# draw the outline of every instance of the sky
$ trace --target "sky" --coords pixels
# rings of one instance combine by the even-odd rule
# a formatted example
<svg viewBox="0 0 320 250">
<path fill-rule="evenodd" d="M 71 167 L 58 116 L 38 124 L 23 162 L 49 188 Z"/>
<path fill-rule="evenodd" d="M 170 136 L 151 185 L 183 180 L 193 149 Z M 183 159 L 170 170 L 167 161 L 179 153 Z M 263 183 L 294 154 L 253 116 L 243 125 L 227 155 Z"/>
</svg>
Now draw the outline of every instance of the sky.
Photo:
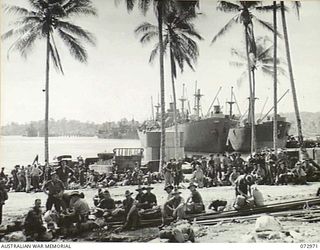
<svg viewBox="0 0 320 250">
<path fill-rule="evenodd" d="M 116 6 L 113 0 L 93 0 L 94 4 L 98 11 L 98 17 L 83 17 L 71 20 L 96 35 L 96 46 L 87 45 L 89 59 L 87 64 L 82 64 L 72 58 L 61 41 L 57 41 L 65 73 L 61 76 L 53 67 L 50 72 L 50 117 L 56 119 L 66 118 L 100 123 L 125 118 L 142 121 L 151 117 L 151 95 L 156 104 L 159 94 L 159 72 L 158 59 L 152 64 L 148 63 L 150 53 L 156 41 L 146 45 L 141 45 L 138 38 L 134 33 L 134 29 L 141 23 L 146 21 L 157 24 L 152 8 L 145 17 L 138 9 L 128 13 L 123 2 Z M 231 48 L 244 50 L 242 26 L 237 25 L 212 45 L 212 39 L 234 14 L 220 12 L 216 10 L 216 1 L 200 0 L 199 18 L 194 22 L 197 29 L 204 39 L 199 44 L 200 55 L 194 71 L 187 69 L 179 75 L 176 82 L 177 96 L 181 97 L 183 84 L 185 84 L 191 109 L 194 103 L 195 82 L 203 95 L 201 102 L 203 115 L 207 111 L 220 86 L 223 87 L 218 97 L 223 110 L 227 112 L 225 102 L 230 99 L 230 89 L 232 85 L 242 114 L 247 109 L 248 85 L 246 80 L 238 85 L 237 81 L 244 70 L 230 65 L 230 61 L 237 59 L 231 55 Z M 1 41 L 1 125 L 16 122 L 23 123 L 44 118 L 45 98 L 43 90 L 45 83 L 45 45 L 43 41 L 38 41 L 26 60 L 17 53 L 11 53 L 7 57 L 7 52 L 12 40 Z M 303 2 L 299 21 L 293 9 L 287 15 L 287 19 L 293 66 L 300 111 L 320 111 L 319 97 L 320 89 L 320 33 L 317 26 L 320 22 L 320 2 L 316 1 Z M 260 113 L 266 101 L 265 111 L 273 106 L 273 79 L 257 72 L 256 95 L 256 112 Z M 279 112 L 294 112 L 291 92 L 279 104 Z M 166 104 L 172 100 L 172 91 L 167 59 L 165 65 Z M 280 76 L 278 86 L 279 96 L 291 87 L 288 76 Z M 1 21 L 1 33 L 7 31 L 15 17 L 4 14 Z M 254 23 L 255 36 L 273 36 L 268 31 Z M 272 22 L 272 13 L 255 13 L 260 19 Z M 26 6 L 26 0 L 3 0 L 3 2 L 22 6 Z M 285 59 L 284 41 L 279 40 L 279 56 Z M 278 25 L 281 29 L 281 20 L 278 14 Z"/>
</svg>

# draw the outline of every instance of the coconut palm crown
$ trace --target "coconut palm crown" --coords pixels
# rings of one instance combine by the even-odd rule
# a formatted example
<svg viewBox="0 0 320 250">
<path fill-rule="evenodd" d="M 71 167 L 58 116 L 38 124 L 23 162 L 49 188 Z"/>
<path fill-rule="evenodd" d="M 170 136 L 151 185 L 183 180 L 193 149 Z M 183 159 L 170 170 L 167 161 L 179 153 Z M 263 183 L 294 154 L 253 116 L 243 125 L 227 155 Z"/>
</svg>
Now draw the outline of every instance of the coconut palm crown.
<svg viewBox="0 0 320 250">
<path fill-rule="evenodd" d="M 55 42 L 55 38 L 59 37 L 67 47 L 70 53 L 74 58 L 83 63 L 87 62 L 87 52 L 81 41 L 94 44 L 94 38 L 91 33 L 76 25 L 69 21 L 72 16 L 79 16 L 96 15 L 96 10 L 93 6 L 90 0 L 27 0 L 30 6 L 30 9 L 14 5 L 8 5 L 4 7 L 5 13 L 19 15 L 18 19 L 13 24 L 13 28 L 2 35 L 2 39 L 17 38 L 10 47 L 8 53 L 15 50 L 25 57 L 31 52 L 38 40 L 46 40 L 46 54 L 45 59 L 46 63 L 45 80 L 45 125 L 44 129 L 45 151 L 45 164 L 49 164 L 49 102 L 50 58 L 51 58 L 56 69 L 63 74 L 63 69 L 60 55 Z"/>
<path fill-rule="evenodd" d="M 42 39 L 49 39 L 50 56 L 54 64 L 59 71 L 63 74 L 63 69 L 60 55 L 55 42 L 56 37 L 59 37 L 64 43 L 69 50 L 70 54 L 76 59 L 81 62 L 87 62 L 88 55 L 86 50 L 82 43 L 82 41 L 95 45 L 95 40 L 92 34 L 86 30 L 70 22 L 68 19 L 73 16 L 79 15 L 96 15 L 96 10 L 92 5 L 90 0 L 28 0 L 31 7 L 30 10 L 23 7 L 12 5 L 8 5 L 4 7 L 4 11 L 9 14 L 14 14 L 20 16 L 13 24 L 14 27 L 2 35 L 2 39 L 5 39 L 17 37 L 9 49 L 8 54 L 14 50 L 18 51 L 25 58 L 32 50 L 35 45 L 35 42 Z"/>
<path fill-rule="evenodd" d="M 203 39 L 199 34 L 192 23 L 194 17 L 192 13 L 186 12 L 180 15 L 176 9 L 172 9 L 164 18 L 164 27 L 163 34 L 164 48 L 166 53 L 169 49 L 172 56 L 172 69 L 175 79 L 177 75 L 177 64 L 182 73 L 184 70 L 184 65 L 187 64 L 194 71 L 194 65 L 196 62 L 199 55 L 199 51 L 197 43 L 194 40 L 194 38 L 201 40 Z M 157 26 L 147 22 L 144 22 L 136 28 L 135 32 L 137 35 L 141 35 L 140 42 L 143 44 L 150 42 L 158 37 L 158 28 Z M 153 62 L 156 56 L 159 52 L 159 44 L 157 41 L 150 55 L 149 62 Z"/>
</svg>

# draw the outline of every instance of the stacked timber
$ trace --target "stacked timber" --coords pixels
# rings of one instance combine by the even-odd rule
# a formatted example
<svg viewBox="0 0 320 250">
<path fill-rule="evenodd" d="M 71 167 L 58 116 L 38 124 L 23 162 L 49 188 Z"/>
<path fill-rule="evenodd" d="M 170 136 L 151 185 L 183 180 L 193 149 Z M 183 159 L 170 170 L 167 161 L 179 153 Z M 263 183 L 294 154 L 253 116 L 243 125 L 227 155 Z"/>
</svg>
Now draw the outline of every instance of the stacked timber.
<svg viewBox="0 0 320 250">
<path fill-rule="evenodd" d="M 213 225 L 222 222 L 232 221 L 239 220 L 249 220 L 258 218 L 262 214 L 267 213 L 274 216 L 290 216 L 292 215 L 297 216 L 301 215 L 305 221 L 312 222 L 320 221 L 320 209 L 310 209 L 311 206 L 320 205 L 320 197 L 316 197 L 312 198 L 306 199 L 301 200 L 289 201 L 281 203 L 275 203 L 249 209 L 239 210 L 235 210 L 223 212 L 215 212 L 198 214 L 188 215 L 187 218 L 190 222 L 192 222 L 203 225 Z M 148 227 L 157 226 L 161 224 L 161 218 L 155 218 L 153 219 L 145 220 L 141 219 L 141 227 Z M 107 226 L 113 227 L 122 225 L 123 221 L 109 222 Z M 169 217 L 168 221 L 172 221 L 174 219 Z M 310 216 L 308 219 L 308 212 Z"/>
<path fill-rule="evenodd" d="M 247 209 L 242 210 L 230 211 L 219 213 L 214 213 L 201 215 L 197 215 L 195 219 L 196 223 L 203 223 L 205 220 L 205 223 L 212 223 L 222 221 L 218 219 L 224 220 L 228 218 L 242 217 L 246 217 L 257 214 L 271 213 L 294 210 L 297 209 L 309 208 L 311 206 L 316 205 L 320 205 L 320 197 L 316 197 L 314 198 L 291 201 L 280 203 L 270 204 L 263 206 Z"/>
</svg>

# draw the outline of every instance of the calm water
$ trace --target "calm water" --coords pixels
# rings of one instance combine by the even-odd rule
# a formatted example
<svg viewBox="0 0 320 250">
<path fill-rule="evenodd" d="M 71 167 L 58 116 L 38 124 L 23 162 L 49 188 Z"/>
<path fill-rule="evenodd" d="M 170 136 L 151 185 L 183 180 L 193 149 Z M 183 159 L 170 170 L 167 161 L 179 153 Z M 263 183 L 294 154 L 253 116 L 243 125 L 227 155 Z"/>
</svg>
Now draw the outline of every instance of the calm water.
<svg viewBox="0 0 320 250">
<path fill-rule="evenodd" d="M 88 157 L 96 157 L 98 152 L 112 152 L 113 149 L 117 147 L 140 147 L 140 140 L 128 140 L 106 139 L 101 139 L 94 137 L 51 137 L 49 139 L 50 161 L 55 156 L 66 154 L 72 155 L 75 158 L 80 155 L 85 158 Z M 6 168 L 8 172 L 15 164 L 24 165 L 31 164 L 37 154 L 39 155 L 39 160 L 42 164 L 44 161 L 44 138 L 16 136 L 0 136 L 0 166 Z"/>
</svg>

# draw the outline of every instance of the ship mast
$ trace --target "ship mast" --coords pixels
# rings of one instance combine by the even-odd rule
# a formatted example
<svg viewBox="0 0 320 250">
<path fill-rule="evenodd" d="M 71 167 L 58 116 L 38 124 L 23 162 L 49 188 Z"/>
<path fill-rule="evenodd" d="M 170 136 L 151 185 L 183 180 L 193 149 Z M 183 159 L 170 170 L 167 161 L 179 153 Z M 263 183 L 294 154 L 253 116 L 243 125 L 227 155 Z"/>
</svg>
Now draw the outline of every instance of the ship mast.
<svg viewBox="0 0 320 250">
<path fill-rule="evenodd" d="M 230 108 L 229 114 L 231 118 L 233 114 L 233 112 L 232 107 L 234 103 L 235 105 L 235 102 L 233 100 L 233 87 L 231 87 L 231 98 L 229 102 L 226 102 L 229 104 Z"/>
<path fill-rule="evenodd" d="M 196 119 L 197 120 L 201 119 L 200 118 L 200 100 L 203 95 L 202 94 L 201 96 L 200 89 L 197 90 L 197 88 L 194 95 L 195 97 L 195 106 L 194 108 Z"/>
<path fill-rule="evenodd" d="M 187 100 L 185 96 L 185 84 L 183 84 L 183 92 L 182 96 L 179 100 L 181 101 L 181 110 L 182 118 L 184 121 L 185 117 L 185 113 L 184 109 L 185 103 Z"/>
<path fill-rule="evenodd" d="M 155 121 L 154 111 L 153 98 L 151 95 L 151 108 L 152 116 L 152 120 Z"/>
<path fill-rule="evenodd" d="M 156 108 L 156 121 L 159 121 L 160 114 L 159 111 L 161 106 L 159 102 L 159 97 L 158 95 L 158 100 L 157 105 L 153 106 Z"/>
</svg>

